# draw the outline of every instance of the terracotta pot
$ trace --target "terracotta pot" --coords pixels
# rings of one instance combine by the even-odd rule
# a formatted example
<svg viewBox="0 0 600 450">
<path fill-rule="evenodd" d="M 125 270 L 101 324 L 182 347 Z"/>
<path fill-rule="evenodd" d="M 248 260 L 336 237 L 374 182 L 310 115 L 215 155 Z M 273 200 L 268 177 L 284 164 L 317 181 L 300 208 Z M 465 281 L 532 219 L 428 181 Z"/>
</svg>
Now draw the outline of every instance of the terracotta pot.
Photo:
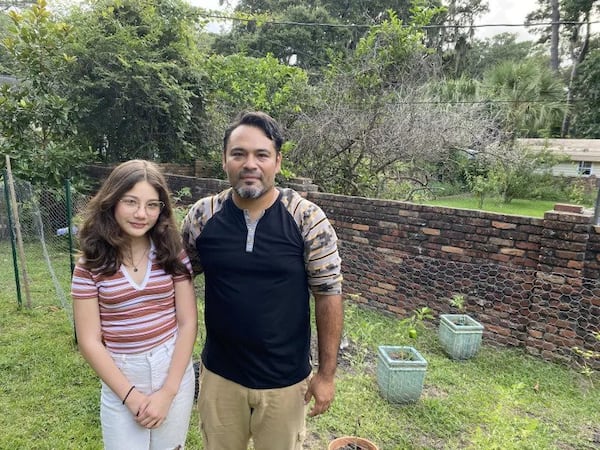
<svg viewBox="0 0 600 450">
<path fill-rule="evenodd" d="M 358 445 L 360 449 L 365 450 L 378 450 L 378 448 L 375 444 L 368 440 L 363 438 L 351 436 L 347 436 L 341 437 L 335 439 L 329 443 L 328 450 L 338 450 L 343 448 L 347 445 L 352 444 Z"/>
</svg>

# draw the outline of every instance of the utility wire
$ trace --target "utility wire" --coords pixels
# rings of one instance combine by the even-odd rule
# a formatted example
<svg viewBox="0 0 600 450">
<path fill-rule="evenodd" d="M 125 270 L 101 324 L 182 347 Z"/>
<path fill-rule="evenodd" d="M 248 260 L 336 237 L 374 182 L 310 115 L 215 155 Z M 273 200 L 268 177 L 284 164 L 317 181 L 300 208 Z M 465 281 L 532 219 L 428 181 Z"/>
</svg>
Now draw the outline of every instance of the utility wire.
<svg viewBox="0 0 600 450">
<path fill-rule="evenodd" d="M 479 28 L 502 27 L 533 27 L 559 25 L 585 25 L 589 22 L 569 21 L 558 21 L 556 22 L 518 23 L 500 23 L 490 24 L 468 25 L 456 25 L 458 24 L 448 25 L 443 24 L 435 25 L 425 25 L 418 27 L 424 29 L 462 28 Z M 271 20 L 261 21 L 261 23 L 273 25 L 289 25 L 294 26 L 317 27 L 346 28 L 371 28 L 379 26 L 378 24 L 342 24 L 330 23 L 308 22 L 282 21 Z M 244 18 L 225 15 L 203 14 L 199 16 L 208 19 L 216 19 L 250 23 L 258 20 L 251 18 Z M 600 24 L 600 21 L 591 21 L 590 24 Z M 403 25 L 407 27 L 411 25 Z"/>
</svg>

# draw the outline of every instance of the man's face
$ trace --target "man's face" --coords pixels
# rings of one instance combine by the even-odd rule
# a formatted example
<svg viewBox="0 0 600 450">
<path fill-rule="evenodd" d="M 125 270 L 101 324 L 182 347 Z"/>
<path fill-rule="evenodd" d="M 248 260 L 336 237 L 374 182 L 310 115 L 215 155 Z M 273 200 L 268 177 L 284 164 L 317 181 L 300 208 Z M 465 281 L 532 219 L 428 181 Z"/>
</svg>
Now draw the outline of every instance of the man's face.
<svg viewBox="0 0 600 450">
<path fill-rule="evenodd" d="M 247 125 L 241 125 L 232 131 L 223 156 L 223 167 L 234 190 L 242 199 L 256 199 L 273 189 L 276 174 L 281 170 L 281 154 L 276 152 L 273 141 L 268 138 L 260 128 Z"/>
</svg>

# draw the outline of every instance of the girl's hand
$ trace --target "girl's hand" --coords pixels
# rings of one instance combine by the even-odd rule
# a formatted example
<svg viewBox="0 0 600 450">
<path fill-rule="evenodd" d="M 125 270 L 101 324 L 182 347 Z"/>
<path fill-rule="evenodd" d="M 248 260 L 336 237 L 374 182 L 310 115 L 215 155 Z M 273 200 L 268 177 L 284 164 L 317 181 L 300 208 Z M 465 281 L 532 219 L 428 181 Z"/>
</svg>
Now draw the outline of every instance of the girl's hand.
<svg viewBox="0 0 600 450">
<path fill-rule="evenodd" d="M 140 408 L 135 420 L 142 426 L 149 429 L 157 428 L 163 423 L 166 418 L 174 396 L 163 389 L 161 389 L 147 397 L 148 401 L 141 410 Z"/>
</svg>

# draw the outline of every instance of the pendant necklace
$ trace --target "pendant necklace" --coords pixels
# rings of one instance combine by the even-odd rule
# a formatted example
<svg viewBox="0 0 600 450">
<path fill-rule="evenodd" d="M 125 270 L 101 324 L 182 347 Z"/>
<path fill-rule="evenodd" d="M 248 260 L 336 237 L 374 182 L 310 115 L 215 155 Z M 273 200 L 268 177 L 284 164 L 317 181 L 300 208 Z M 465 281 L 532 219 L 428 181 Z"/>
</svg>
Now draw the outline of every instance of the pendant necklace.
<svg viewBox="0 0 600 450">
<path fill-rule="evenodd" d="M 149 249 L 147 247 L 146 249 L 140 258 L 140 259 L 137 264 L 135 262 L 133 258 L 133 254 L 131 248 L 130 249 L 130 259 L 133 269 L 134 272 L 138 272 L 138 267 L 140 264 L 145 258 L 146 254 L 147 254 Z"/>
</svg>

